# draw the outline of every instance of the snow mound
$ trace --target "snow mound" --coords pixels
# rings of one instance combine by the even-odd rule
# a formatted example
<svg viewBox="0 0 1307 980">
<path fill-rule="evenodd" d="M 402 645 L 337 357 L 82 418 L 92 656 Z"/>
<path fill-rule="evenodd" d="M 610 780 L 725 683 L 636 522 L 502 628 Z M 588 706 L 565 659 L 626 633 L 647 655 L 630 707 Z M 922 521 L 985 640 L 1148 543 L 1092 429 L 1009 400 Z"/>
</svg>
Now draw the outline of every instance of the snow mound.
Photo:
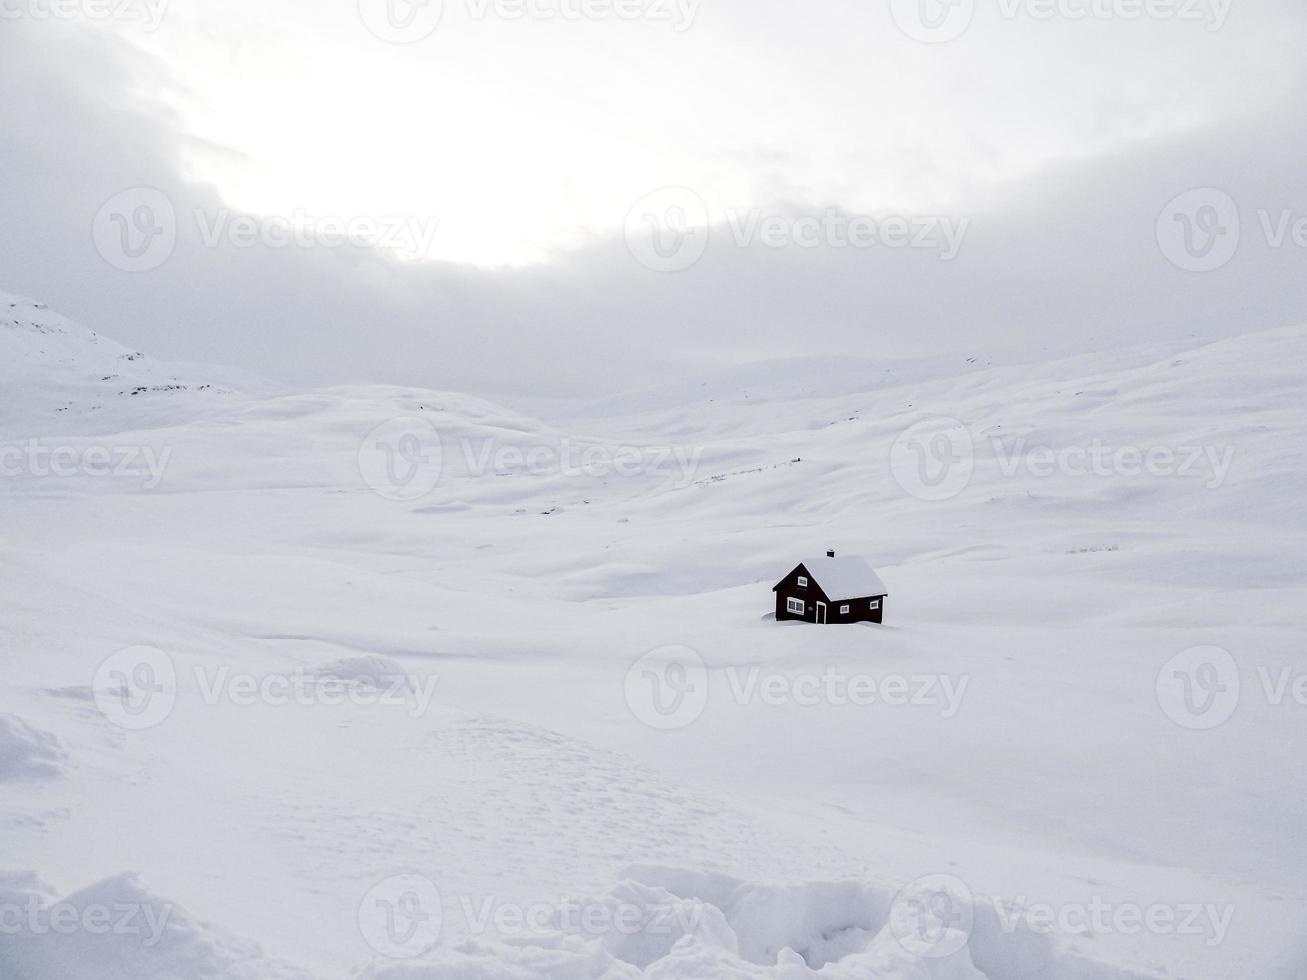
<svg viewBox="0 0 1307 980">
<path fill-rule="evenodd" d="M 360 656 L 343 658 L 309 669 L 308 674 L 320 681 L 327 683 L 341 683 L 358 686 L 365 689 L 382 691 L 394 688 L 397 684 L 402 682 L 401 690 L 411 691 L 415 690 L 411 676 L 394 659 L 376 654 L 369 654 Z"/>
<path fill-rule="evenodd" d="M 640 912 L 639 922 L 631 921 L 625 928 L 605 930 L 602 946 L 615 959 L 642 969 L 669 955 L 680 942 L 687 941 L 738 954 L 738 941 L 719 909 L 695 899 L 684 899 L 660 887 L 626 880 L 595 905 L 604 908 L 615 923 L 627 908 Z M 581 931 L 579 923 L 568 922 L 561 914 L 555 922 L 558 926 L 575 934 Z"/>
<path fill-rule="evenodd" d="M 131 873 L 119 874 L 56 901 L 52 889 L 28 872 L 0 875 L 0 902 L 8 911 L 5 940 L 0 946 L 0 976 L 17 980 L 194 980 L 310 980 L 309 974 L 267 957 L 257 944 L 232 937 L 195 921 L 174 904 L 144 890 Z"/>
<path fill-rule="evenodd" d="M 32 727 L 16 715 L 0 713 L 0 781 L 24 778 L 46 778 L 62 775 L 69 757 L 66 749 L 55 735 Z"/>
<path fill-rule="evenodd" d="M 616 960 L 594 945 L 573 937 L 535 938 L 527 944 L 515 945 L 468 940 L 448 947 L 441 947 L 418 962 L 398 963 L 376 963 L 356 974 L 358 980 L 637 980 L 646 975 L 636 968 Z"/>
<path fill-rule="evenodd" d="M 1001 929 L 997 915 L 978 902 L 958 910 L 969 927 L 924 947 L 905 937 L 895 911 L 904 893 L 851 882 L 772 885 L 747 882 L 718 874 L 642 866 L 601 900 L 585 904 L 585 908 L 605 907 L 615 923 L 620 909 L 642 909 L 642 921 L 589 933 L 574 920 L 552 933 L 497 942 L 469 940 L 438 947 L 418 961 L 374 964 L 360 973 L 362 980 L 527 980 L 568 980 L 644 978 L 648 980 L 702 980 L 724 978 L 760 980 L 1114 980 L 1145 977 L 1088 960 L 1073 951 L 1057 949 L 1049 938 L 1022 927 Z"/>
<path fill-rule="evenodd" d="M 992 906 L 955 896 L 957 921 L 967 923 L 966 931 L 935 936 L 924 946 L 902 928 L 901 914 L 910 892 L 851 882 L 837 883 L 765 884 L 746 882 L 722 875 L 655 867 L 635 867 L 628 875 L 647 884 L 657 884 L 673 895 L 702 901 L 719 909 L 739 949 L 739 963 L 719 975 L 707 963 L 720 955 L 701 943 L 683 942 L 647 976 L 674 978 L 711 975 L 761 977 L 789 980 L 796 978 L 920 980 L 1124 980 L 1145 976 L 1089 960 L 1072 951 L 1058 948 L 1048 935 L 1036 933 L 1023 923 L 1004 926 Z M 705 973 L 680 972 L 679 965 L 694 964 Z"/>
</svg>

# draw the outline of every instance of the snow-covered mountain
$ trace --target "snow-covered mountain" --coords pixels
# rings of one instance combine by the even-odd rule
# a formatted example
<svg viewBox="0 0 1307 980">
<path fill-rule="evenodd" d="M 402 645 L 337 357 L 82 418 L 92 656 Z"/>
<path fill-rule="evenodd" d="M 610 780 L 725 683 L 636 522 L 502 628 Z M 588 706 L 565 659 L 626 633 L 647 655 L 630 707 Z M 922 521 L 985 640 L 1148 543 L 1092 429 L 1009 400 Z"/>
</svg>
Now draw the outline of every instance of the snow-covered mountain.
<svg viewBox="0 0 1307 980">
<path fill-rule="evenodd" d="M 292 392 L 151 361 L 27 301 L 0 301 L 0 486 L 6 517 L 0 565 L 0 910 L 0 975 L 27 980 L 342 977 L 968 978 L 1300 977 L 1304 972 L 1307 771 L 1293 757 L 1306 716 L 1301 618 L 1306 611 L 1307 329 L 1272 330 L 1190 350 L 1150 347 L 1030 364 L 957 360 L 852 366 L 836 382 L 784 363 L 537 417 L 462 394 L 371 386 Z M 773 622 L 771 586 L 803 556 L 829 548 L 868 556 L 889 586 L 885 626 L 816 627 Z M 96 930 L 87 909 L 135 910 L 135 928 Z M 69 931 L 50 926 L 54 908 L 74 909 Z"/>
<path fill-rule="evenodd" d="M 266 393 L 273 388 L 268 383 L 244 377 L 232 370 L 161 362 L 106 338 L 30 299 L 0 292 L 0 356 L 5 397 L 0 403 L 0 433 L 36 423 L 39 432 L 116 431 L 128 425 L 162 421 L 172 417 L 188 418 L 211 405 L 222 405 L 239 392 Z M 62 418 L 45 421 L 53 414 Z"/>
</svg>

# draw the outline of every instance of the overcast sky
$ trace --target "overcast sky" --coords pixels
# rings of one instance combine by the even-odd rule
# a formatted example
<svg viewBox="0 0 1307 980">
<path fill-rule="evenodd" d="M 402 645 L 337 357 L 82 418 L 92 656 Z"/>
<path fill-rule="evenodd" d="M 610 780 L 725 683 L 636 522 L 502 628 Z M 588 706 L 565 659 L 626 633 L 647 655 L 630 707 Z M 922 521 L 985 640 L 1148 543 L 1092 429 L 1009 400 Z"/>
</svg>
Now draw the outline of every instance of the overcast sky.
<svg viewBox="0 0 1307 980">
<path fill-rule="evenodd" d="M 0 0 L 0 289 L 38 297 L 101 332 L 158 356 L 232 364 L 298 383 L 389 381 L 504 395 L 606 392 L 704 366 L 813 355 L 899 356 L 1013 346 L 1063 351 L 1103 349 L 1141 340 L 1220 335 L 1307 321 L 1306 6 L 1299 0 L 842 0 L 799 5 L 762 0 L 175 0 Z"/>
</svg>

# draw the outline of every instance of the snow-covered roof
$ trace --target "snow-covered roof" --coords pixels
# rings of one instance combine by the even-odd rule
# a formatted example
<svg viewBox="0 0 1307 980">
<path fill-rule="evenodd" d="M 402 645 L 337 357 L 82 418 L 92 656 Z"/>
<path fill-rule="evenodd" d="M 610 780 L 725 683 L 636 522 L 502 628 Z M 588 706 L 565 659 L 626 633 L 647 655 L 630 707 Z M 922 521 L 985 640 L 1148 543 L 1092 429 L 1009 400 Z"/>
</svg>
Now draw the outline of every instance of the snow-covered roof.
<svg viewBox="0 0 1307 980">
<path fill-rule="evenodd" d="M 806 560 L 802 563 L 831 601 L 887 595 L 888 591 L 884 583 L 867 560 L 859 556 L 839 556 L 832 558 L 824 555 L 816 559 Z"/>
</svg>

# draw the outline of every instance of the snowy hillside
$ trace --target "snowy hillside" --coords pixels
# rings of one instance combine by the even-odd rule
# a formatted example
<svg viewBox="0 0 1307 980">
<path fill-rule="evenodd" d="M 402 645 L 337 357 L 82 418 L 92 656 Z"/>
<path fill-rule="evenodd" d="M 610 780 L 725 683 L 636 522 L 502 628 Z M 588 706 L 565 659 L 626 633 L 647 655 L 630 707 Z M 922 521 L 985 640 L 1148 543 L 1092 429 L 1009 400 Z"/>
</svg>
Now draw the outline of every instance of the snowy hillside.
<svg viewBox="0 0 1307 980">
<path fill-rule="evenodd" d="M 782 364 L 536 417 L 466 395 L 375 386 L 281 393 L 153 362 L 31 303 L 0 301 L 0 490 L 6 516 L 0 562 L 0 977 L 22 980 L 585 978 L 879 978 L 883 980 L 1116 980 L 1127 977 L 1288 980 L 1307 974 L 1306 769 L 1295 757 L 1307 716 L 1301 620 L 1307 611 L 1307 328 L 1258 333 L 1189 350 L 1146 348 L 1039 363 L 864 364 L 833 383 Z M 869 558 L 889 587 L 884 626 L 775 623 L 771 587 L 802 558 L 829 548 Z"/>
<path fill-rule="evenodd" d="M 176 406 L 178 392 L 190 392 L 186 404 L 193 409 L 221 401 L 243 387 L 261 388 L 230 371 L 161 363 L 98 334 L 30 299 L 0 292 L 0 357 L 6 366 L 3 378 L 5 397 L 0 403 L 0 431 L 28 427 L 54 413 L 64 417 L 44 424 L 38 431 L 116 431 L 116 427 L 158 417 L 163 406 Z"/>
</svg>

